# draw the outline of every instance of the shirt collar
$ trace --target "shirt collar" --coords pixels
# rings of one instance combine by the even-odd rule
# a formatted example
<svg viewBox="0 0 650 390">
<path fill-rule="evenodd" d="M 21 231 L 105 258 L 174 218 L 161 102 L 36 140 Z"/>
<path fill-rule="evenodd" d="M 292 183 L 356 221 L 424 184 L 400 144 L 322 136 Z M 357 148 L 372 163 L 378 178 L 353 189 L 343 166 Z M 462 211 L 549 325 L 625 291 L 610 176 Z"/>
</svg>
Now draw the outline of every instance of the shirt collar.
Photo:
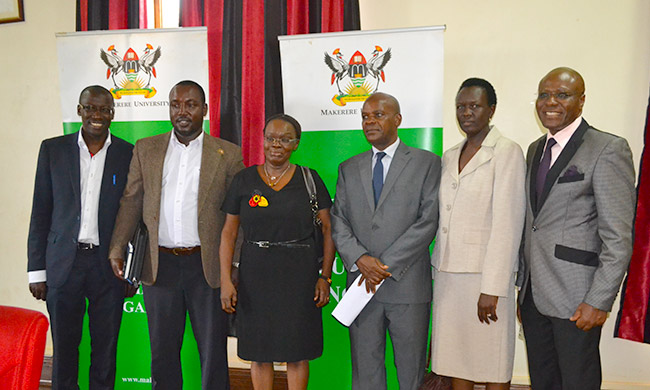
<svg viewBox="0 0 650 390">
<path fill-rule="evenodd" d="M 77 143 L 80 149 L 88 151 L 88 148 L 82 135 L 82 126 L 78 132 Z M 101 151 L 109 147 L 111 143 L 111 135 L 110 130 L 109 128 L 107 137 L 104 143 L 104 144 L 100 150 Z"/>
<path fill-rule="evenodd" d="M 175 147 L 190 148 L 194 149 L 202 147 L 205 132 L 203 130 L 195 139 L 191 140 L 187 146 L 179 141 L 173 129 L 172 130 L 171 132 L 172 134 L 170 138 L 170 144 Z"/>
<path fill-rule="evenodd" d="M 581 123 L 582 119 L 582 116 L 580 116 L 570 124 L 563 129 L 557 132 L 553 136 L 549 131 L 547 134 L 547 143 L 549 138 L 554 138 L 561 148 L 564 149 L 564 148 Z"/>
<path fill-rule="evenodd" d="M 400 142 L 400 138 L 397 138 L 395 142 L 383 150 L 379 150 L 373 146 L 372 145 L 373 157 L 379 152 L 383 152 L 392 159 L 398 147 Z"/>
</svg>

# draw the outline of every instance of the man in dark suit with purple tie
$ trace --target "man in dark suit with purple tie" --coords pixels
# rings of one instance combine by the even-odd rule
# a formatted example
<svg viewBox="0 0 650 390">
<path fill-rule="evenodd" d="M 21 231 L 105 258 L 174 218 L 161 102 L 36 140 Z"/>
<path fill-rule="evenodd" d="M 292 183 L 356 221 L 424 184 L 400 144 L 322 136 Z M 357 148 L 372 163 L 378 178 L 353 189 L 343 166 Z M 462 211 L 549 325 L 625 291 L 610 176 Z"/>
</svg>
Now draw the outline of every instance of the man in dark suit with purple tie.
<svg viewBox="0 0 650 390">
<path fill-rule="evenodd" d="M 526 340 L 531 384 L 534 390 L 600 390 L 601 378 L 599 344 L 602 327 L 613 304 L 630 259 L 632 247 L 632 224 L 635 206 L 634 170 L 631 151 L 625 139 L 595 129 L 582 118 L 582 110 L 585 99 L 584 81 L 579 73 L 569 68 L 556 68 L 540 80 L 536 105 L 538 117 L 548 133 L 531 144 L 528 150 L 526 187 L 527 203 L 524 250 L 518 276 L 520 315 Z"/>
</svg>

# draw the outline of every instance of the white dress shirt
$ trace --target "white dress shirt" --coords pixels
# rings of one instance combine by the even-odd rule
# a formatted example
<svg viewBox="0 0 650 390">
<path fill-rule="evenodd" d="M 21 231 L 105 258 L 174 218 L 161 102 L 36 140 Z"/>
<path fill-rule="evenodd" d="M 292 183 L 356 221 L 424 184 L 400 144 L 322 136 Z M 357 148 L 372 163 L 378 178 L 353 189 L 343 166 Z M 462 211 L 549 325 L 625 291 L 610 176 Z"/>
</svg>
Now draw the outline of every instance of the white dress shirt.
<svg viewBox="0 0 650 390">
<path fill-rule="evenodd" d="M 81 221 L 78 242 L 99 245 L 98 217 L 99 201 L 102 180 L 106 158 L 107 150 L 111 143 L 111 137 L 109 132 L 103 147 L 92 157 L 80 131 L 79 130 L 78 144 L 80 149 L 80 167 Z"/>
<path fill-rule="evenodd" d="M 381 161 L 383 165 L 383 181 L 385 182 L 388 171 L 389 171 L 390 165 L 398 147 L 400 142 L 398 137 L 395 142 L 387 147 L 383 150 L 380 150 L 372 146 L 372 150 L 373 154 L 371 172 L 373 171 L 377 161 L 377 153 L 382 152 L 386 153 L 386 156 L 383 157 Z"/>
<path fill-rule="evenodd" d="M 550 138 L 555 138 L 556 144 L 552 146 L 551 164 L 551 168 L 555 162 L 568 142 L 579 126 L 582 120 L 582 116 L 580 116 L 566 127 L 553 135 L 548 131 L 545 145 L 547 145 Z M 543 152 L 542 155 L 543 158 Z"/>
<path fill-rule="evenodd" d="M 203 132 L 186 146 L 180 142 L 173 131 L 172 132 L 164 161 L 162 183 L 160 213 L 160 221 L 158 238 L 160 246 L 171 248 L 201 246 L 198 232 L 198 193 L 204 134 Z"/>
<path fill-rule="evenodd" d="M 107 153 L 107 150 L 111 143 L 110 129 L 102 148 L 95 155 L 91 156 L 80 129 L 77 142 L 79 148 L 80 180 L 81 213 L 80 220 L 80 230 L 78 236 L 78 242 L 90 244 L 99 245 L 98 214 L 101 185 Z M 37 283 L 47 281 L 46 270 L 28 271 L 29 283 Z"/>
</svg>

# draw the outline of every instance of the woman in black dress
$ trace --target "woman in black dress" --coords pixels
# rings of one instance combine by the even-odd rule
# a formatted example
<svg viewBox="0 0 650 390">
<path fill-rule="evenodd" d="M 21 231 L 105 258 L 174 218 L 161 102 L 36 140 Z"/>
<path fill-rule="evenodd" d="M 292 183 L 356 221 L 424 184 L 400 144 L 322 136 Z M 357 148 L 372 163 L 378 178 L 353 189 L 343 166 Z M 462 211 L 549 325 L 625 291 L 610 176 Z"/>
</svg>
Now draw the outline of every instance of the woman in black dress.
<svg viewBox="0 0 650 390">
<path fill-rule="evenodd" d="M 273 362 L 287 362 L 287 377 L 290 390 L 306 389 L 309 375 L 309 360 L 319 357 L 323 349 L 321 308 L 329 302 L 330 279 L 335 250 L 330 231 L 330 217 L 331 197 L 317 173 L 310 169 L 316 188 L 319 212 L 318 216 L 322 222 L 323 242 L 322 274 L 319 274 L 318 254 L 314 244 L 313 214 L 302 170 L 289 161 L 292 152 L 298 148 L 301 132 L 300 124 L 289 115 L 279 114 L 267 120 L 264 131 L 265 164 L 244 169 L 234 178 L 221 210 L 227 213 L 226 220 L 222 233 L 220 250 L 221 268 L 221 299 L 223 311 L 231 313 L 237 310 L 238 357 L 252 361 L 251 372 L 254 390 L 272 389 L 273 377 Z M 244 234 L 239 267 L 239 283 L 236 289 L 231 280 L 231 266 L 238 232 L 240 225 Z"/>
</svg>

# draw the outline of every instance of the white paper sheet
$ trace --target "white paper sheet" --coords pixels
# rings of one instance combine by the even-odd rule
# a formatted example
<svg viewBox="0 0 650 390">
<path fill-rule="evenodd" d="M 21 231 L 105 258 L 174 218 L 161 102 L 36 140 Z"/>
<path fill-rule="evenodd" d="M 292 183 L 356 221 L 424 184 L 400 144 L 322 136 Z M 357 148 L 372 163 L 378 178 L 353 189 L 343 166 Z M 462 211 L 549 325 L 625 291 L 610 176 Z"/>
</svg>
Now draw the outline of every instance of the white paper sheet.
<svg viewBox="0 0 650 390">
<path fill-rule="evenodd" d="M 356 319 L 359 314 L 374 295 L 373 293 L 368 293 L 366 290 L 365 282 L 359 286 L 359 281 L 362 275 L 359 275 L 348 289 L 343 297 L 336 307 L 332 312 L 332 316 L 344 325 L 348 327 Z M 380 288 L 383 283 L 383 281 L 376 286 L 376 291 Z"/>
</svg>

